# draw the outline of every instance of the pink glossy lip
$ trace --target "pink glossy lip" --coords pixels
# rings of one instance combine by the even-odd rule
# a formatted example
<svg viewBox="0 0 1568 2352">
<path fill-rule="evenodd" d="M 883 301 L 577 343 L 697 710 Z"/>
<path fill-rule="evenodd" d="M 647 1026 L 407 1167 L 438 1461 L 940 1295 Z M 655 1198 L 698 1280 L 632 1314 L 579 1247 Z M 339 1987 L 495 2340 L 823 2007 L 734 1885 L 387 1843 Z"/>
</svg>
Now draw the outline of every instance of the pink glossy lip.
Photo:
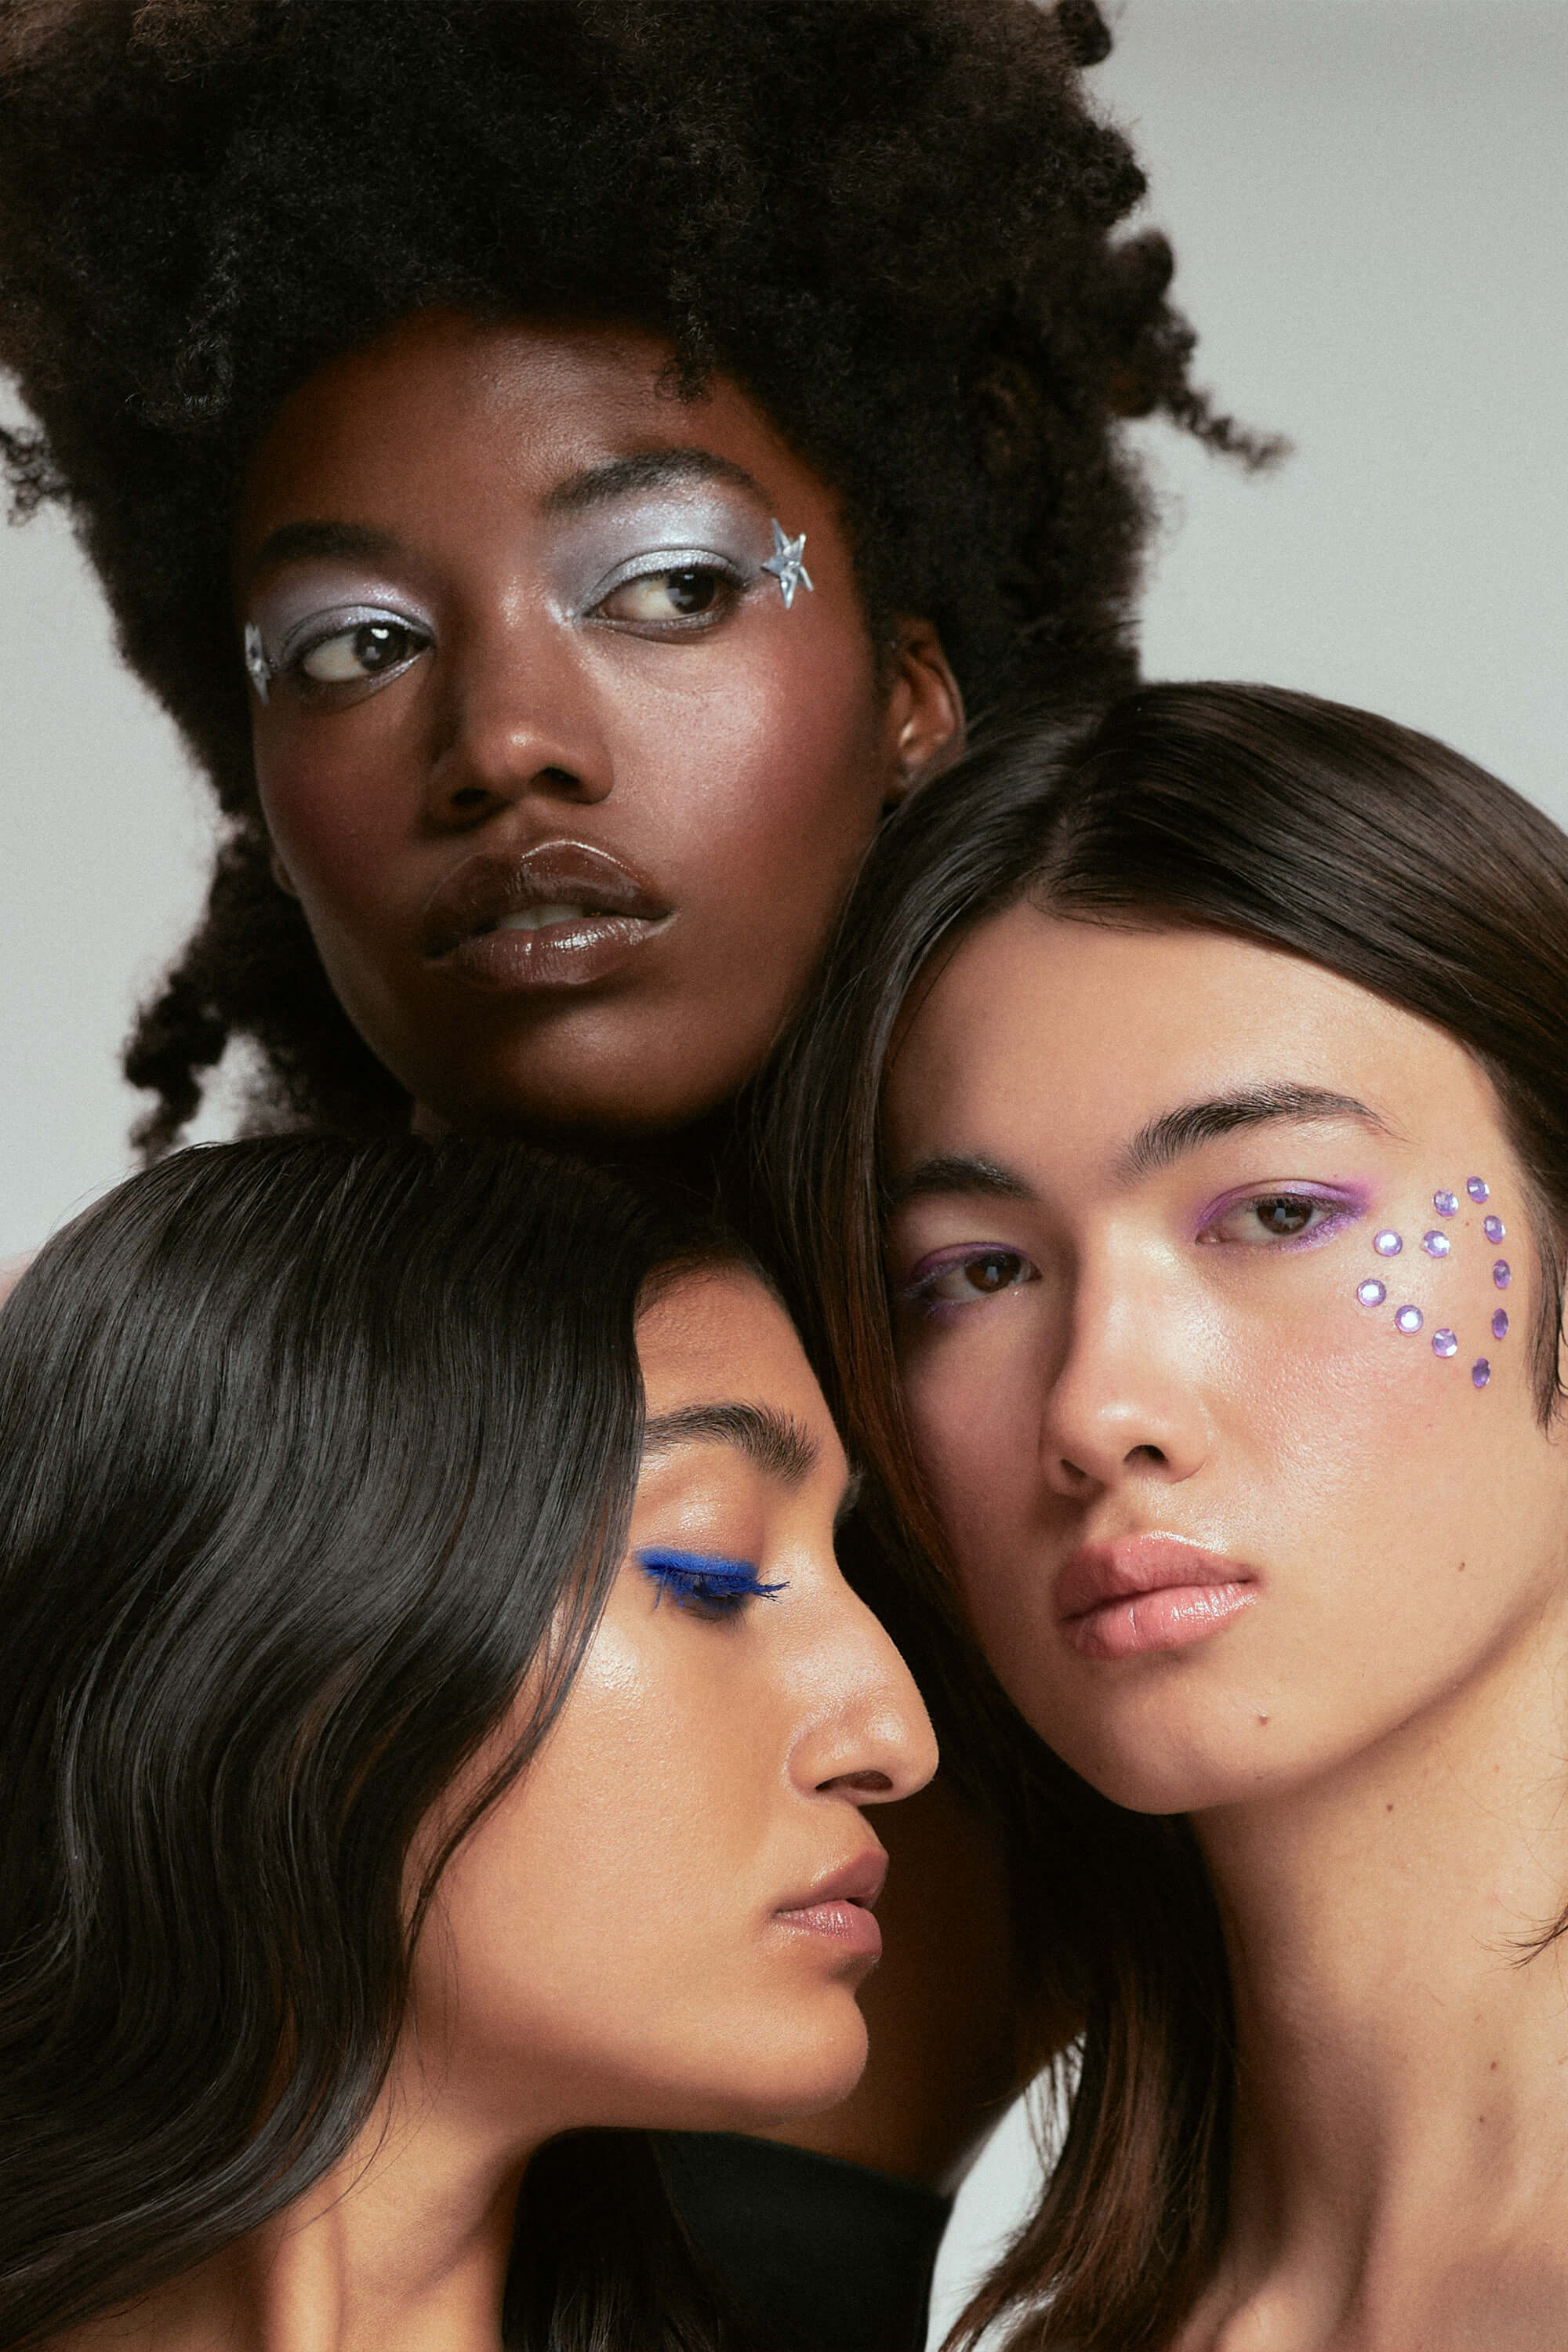
<svg viewBox="0 0 1568 2352">
<path fill-rule="evenodd" d="M 1084 1656 L 1103 1660 L 1117 1660 L 1185 1647 L 1221 1630 L 1259 1596 L 1257 1572 L 1173 1535 L 1141 1533 L 1080 1548 L 1058 1573 L 1055 1596 L 1058 1618 L 1067 1643 Z"/>
<path fill-rule="evenodd" d="M 773 1917 L 787 1928 L 828 1938 L 845 1958 L 879 1958 L 882 1949 L 880 1930 L 872 1909 L 885 1881 L 889 1859 L 879 1845 L 872 1847 L 775 1909 Z"/>
<path fill-rule="evenodd" d="M 419 940 L 425 958 L 466 985 L 491 993 L 583 986 L 610 975 L 671 919 L 672 911 L 640 876 L 609 852 L 581 843 L 555 839 L 536 845 L 512 858 L 484 853 L 468 860 L 441 884 L 424 910 Z M 558 902 L 580 910 L 561 920 L 521 930 L 505 928 L 508 919 Z"/>
</svg>

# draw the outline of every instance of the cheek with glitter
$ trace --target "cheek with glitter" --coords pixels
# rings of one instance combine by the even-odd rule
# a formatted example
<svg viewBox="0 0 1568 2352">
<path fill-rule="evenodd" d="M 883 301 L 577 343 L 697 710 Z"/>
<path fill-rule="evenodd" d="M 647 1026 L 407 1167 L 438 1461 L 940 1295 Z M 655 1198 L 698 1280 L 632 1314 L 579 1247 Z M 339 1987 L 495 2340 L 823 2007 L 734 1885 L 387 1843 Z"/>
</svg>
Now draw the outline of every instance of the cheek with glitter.
<svg viewBox="0 0 1568 2352">
<path fill-rule="evenodd" d="M 1396 1231 L 1384 1230 L 1373 1236 L 1373 1248 L 1380 1255 L 1390 1257 L 1399 1255 L 1403 1248 L 1403 1238 Z"/>
<path fill-rule="evenodd" d="M 1433 1337 L 1432 1347 L 1434 1354 L 1444 1359 L 1451 1358 L 1458 1353 L 1458 1344 L 1457 1335 L 1450 1329 L 1445 1328 L 1437 1330 Z"/>
<path fill-rule="evenodd" d="M 1472 1176 L 1467 1180 L 1466 1191 L 1470 1200 L 1479 1203 L 1486 1202 L 1489 1197 L 1489 1188 L 1485 1180 L 1478 1176 Z"/>
<path fill-rule="evenodd" d="M 1451 1250 L 1448 1236 L 1437 1230 L 1427 1231 L 1423 1237 L 1422 1247 L 1429 1256 L 1436 1258 L 1447 1257 Z"/>
<path fill-rule="evenodd" d="M 1387 1297 L 1386 1286 L 1375 1278 L 1369 1278 L 1359 1284 L 1356 1294 L 1359 1303 L 1364 1307 L 1372 1308 L 1381 1306 Z"/>
<path fill-rule="evenodd" d="M 1459 1203 L 1457 1196 L 1451 1192 L 1440 1190 L 1433 1195 L 1433 1202 L 1437 1213 L 1445 1217 L 1452 1217 L 1458 1213 Z"/>
<path fill-rule="evenodd" d="M 1491 1329 L 1493 1338 L 1500 1340 L 1507 1337 L 1510 1326 L 1510 1318 L 1506 1309 L 1499 1308 L 1494 1313 L 1491 1318 Z"/>
<path fill-rule="evenodd" d="M 1494 1264 L 1492 1271 L 1494 1285 L 1500 1289 L 1507 1289 L 1511 1280 L 1511 1270 L 1508 1261 L 1500 1257 Z"/>
<path fill-rule="evenodd" d="M 1489 1215 L 1483 1221 L 1483 1232 L 1488 1241 L 1495 1244 L 1500 1243 L 1505 1238 L 1505 1227 L 1502 1220 L 1495 1215 Z"/>
<path fill-rule="evenodd" d="M 1477 1360 L 1472 1367 L 1471 1378 L 1473 1385 L 1479 1390 L 1488 1385 L 1490 1378 L 1490 1363 L 1484 1358 Z"/>
<path fill-rule="evenodd" d="M 1403 1334 L 1413 1335 L 1420 1331 L 1423 1327 L 1424 1318 L 1421 1308 L 1412 1304 L 1407 1304 L 1397 1310 L 1394 1318 L 1396 1326 Z"/>
</svg>

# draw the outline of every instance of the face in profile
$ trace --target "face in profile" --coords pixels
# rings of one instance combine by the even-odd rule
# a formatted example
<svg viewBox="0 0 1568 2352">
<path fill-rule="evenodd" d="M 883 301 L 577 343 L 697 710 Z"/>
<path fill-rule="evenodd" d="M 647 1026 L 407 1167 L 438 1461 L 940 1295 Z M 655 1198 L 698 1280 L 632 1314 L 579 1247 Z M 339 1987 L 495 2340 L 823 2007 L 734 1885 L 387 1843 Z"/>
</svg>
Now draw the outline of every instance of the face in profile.
<svg viewBox="0 0 1568 2352">
<path fill-rule="evenodd" d="M 1214 931 L 1093 926 L 1020 905 L 972 932 L 921 995 L 892 1062 L 887 1094 L 890 1274 L 915 1448 L 946 1527 L 967 1606 L 997 1673 L 1026 1716 L 1068 1763 L 1117 1801 L 1149 1811 L 1192 1811 L 1274 1793 L 1440 1727 L 1446 1708 L 1506 1689 L 1510 1666 L 1530 1644 L 1567 1634 L 1568 1444 L 1540 1418 L 1534 1333 L 1542 1294 L 1528 1195 L 1484 1071 L 1446 1034 L 1303 960 Z"/>
<path fill-rule="evenodd" d="M 851 2089 L 865 2060 L 865 2032 L 854 1996 L 881 1948 L 873 1910 L 886 1864 L 866 1809 L 920 1788 L 936 1766 L 930 1725 L 908 1672 L 879 1624 L 839 1577 L 832 1540 L 847 1486 L 844 1454 L 787 1318 L 753 1280 L 712 1275 L 679 1281 L 645 1316 L 638 1334 L 649 1421 L 627 1556 L 558 1722 L 521 1779 L 480 1820 L 446 1871 L 416 1956 L 414 2021 L 422 2067 L 465 2112 L 506 2139 L 525 2117 L 540 2136 L 576 2124 L 741 2128 L 829 2105 Z"/>
<path fill-rule="evenodd" d="M 879 820 L 958 728 L 956 694 L 929 628 L 901 624 L 891 649 L 872 645 L 835 498 L 737 386 L 721 378 L 694 402 L 671 393 L 667 347 L 641 334 L 593 326 L 487 325 L 442 313 L 420 315 L 312 378 L 285 404 L 253 464 L 236 554 L 236 602 L 251 655 L 256 772 L 280 882 L 300 898 L 333 989 L 373 1050 L 435 1120 L 460 1127 L 671 1128 L 723 1100 L 757 1066 L 816 964 L 837 907 Z"/>
</svg>

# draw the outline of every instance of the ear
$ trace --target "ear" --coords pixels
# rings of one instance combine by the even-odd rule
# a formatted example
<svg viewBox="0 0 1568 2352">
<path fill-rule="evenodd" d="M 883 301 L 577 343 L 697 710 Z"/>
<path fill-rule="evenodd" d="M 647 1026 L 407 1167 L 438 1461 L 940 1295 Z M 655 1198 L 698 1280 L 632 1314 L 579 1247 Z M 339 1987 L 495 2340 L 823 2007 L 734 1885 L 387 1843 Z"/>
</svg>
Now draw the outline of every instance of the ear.
<svg viewBox="0 0 1568 2352">
<path fill-rule="evenodd" d="M 893 682 L 888 700 L 888 730 L 891 779 L 884 805 L 889 809 L 955 760 L 964 748 L 966 723 L 962 694 L 934 627 L 923 619 L 905 615 L 894 621 Z"/>
</svg>

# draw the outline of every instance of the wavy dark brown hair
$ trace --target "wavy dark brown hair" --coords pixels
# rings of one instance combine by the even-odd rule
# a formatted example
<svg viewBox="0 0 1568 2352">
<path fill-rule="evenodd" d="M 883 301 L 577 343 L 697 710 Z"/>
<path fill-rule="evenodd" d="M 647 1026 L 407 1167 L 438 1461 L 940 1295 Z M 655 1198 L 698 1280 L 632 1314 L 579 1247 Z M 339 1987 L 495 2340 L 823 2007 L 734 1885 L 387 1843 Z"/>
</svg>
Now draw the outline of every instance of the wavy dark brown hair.
<svg viewBox="0 0 1568 2352">
<path fill-rule="evenodd" d="M 178 1153 L 121 1188 L 40 1253 L 0 1315 L 0 2346 L 35 2346 L 144 2294 L 258 2227 L 320 2180 L 366 2126 L 405 2017 L 411 1949 L 442 1866 L 479 1813 L 525 1768 L 564 1699 L 623 1555 L 643 1424 L 634 1320 L 653 1282 L 737 1253 L 689 1213 L 529 1148 L 271 1139 Z M 687 2244 L 648 2136 L 598 2132 L 558 2139 L 533 2160 L 523 2187 L 503 2333 L 519 2352 L 734 2352 L 744 2337 Z M 406 1916 L 405 1867 L 419 1825 L 526 1688 L 533 1702 L 509 1753 L 452 1825 Z"/>
<path fill-rule="evenodd" d="M 851 898 L 815 998 L 763 1087 L 758 1150 L 773 1222 L 791 1267 L 792 1296 L 847 1438 L 877 1473 L 870 1503 L 890 1557 L 935 1605 L 951 1587 L 943 1534 L 923 1485 L 901 1409 L 883 1253 L 879 1109 L 886 1062 L 910 997 L 976 924 L 1022 900 L 1077 920 L 1205 926 L 1305 958 L 1447 1032 L 1489 1074 L 1531 1201 L 1542 1298 L 1531 1340 L 1542 1423 L 1559 1411 L 1558 1357 L 1568 1235 L 1568 837 L 1524 798 L 1442 743 L 1370 714 L 1299 694 L 1241 684 L 1152 686 L 1079 720 L 1026 716 L 889 820 Z M 960 2322 L 951 2344 L 970 2352 L 995 2322 L 1019 2352 L 1139 2352 L 1171 2341 L 1212 2273 L 1226 2228 L 1233 2081 L 1230 1978 L 1215 1900 L 1189 1826 L 1116 1808 L 1063 1767 L 1014 1716 L 1006 1794 L 1014 1881 L 1034 1918 L 1034 1962 L 1047 1996 L 1086 2020 L 1081 2042 L 1054 2076 L 1066 2138 L 1039 2209 Z"/>
<path fill-rule="evenodd" d="M 1192 332 L 1167 299 L 1173 257 L 1160 236 L 1113 236 L 1145 186 L 1127 142 L 1087 104 L 1079 71 L 1110 47 L 1091 0 L 8 0 L 0 31 L 0 363 L 13 372 L 38 429 L 3 436 L 19 509 L 62 500 L 105 584 L 126 658 L 176 719 L 229 820 L 204 922 L 131 1037 L 126 1072 L 156 1097 L 142 1137 L 154 1153 L 175 1139 L 231 1036 L 258 1047 L 272 1114 L 363 1135 L 405 1125 L 408 1101 L 336 1005 L 298 907 L 273 885 L 253 782 L 247 707 L 227 577 L 232 520 L 250 453 L 282 398 L 314 370 L 424 306 L 629 321 L 668 339 L 686 393 L 717 369 L 735 376 L 841 499 L 873 633 L 903 613 L 935 624 L 973 709 L 1022 677 L 1046 689 L 1114 691 L 1133 679 L 1129 613 L 1147 509 L 1117 420 L 1158 411 L 1216 446 L 1263 456 L 1191 383 Z"/>
</svg>

